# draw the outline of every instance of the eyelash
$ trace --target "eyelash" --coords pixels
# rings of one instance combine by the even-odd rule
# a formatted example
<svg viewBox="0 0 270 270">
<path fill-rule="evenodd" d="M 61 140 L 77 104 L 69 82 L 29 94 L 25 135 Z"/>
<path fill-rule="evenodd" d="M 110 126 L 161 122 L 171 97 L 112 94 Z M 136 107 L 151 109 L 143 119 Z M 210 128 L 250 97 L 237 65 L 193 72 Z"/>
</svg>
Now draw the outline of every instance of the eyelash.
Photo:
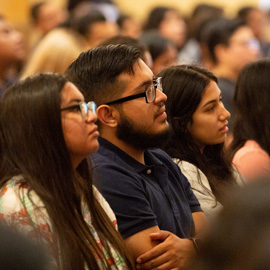
<svg viewBox="0 0 270 270">
<path fill-rule="evenodd" d="M 209 111 L 213 111 L 216 107 L 216 105 L 213 106 L 208 109 L 207 108 L 207 113 Z M 219 102 L 222 102 L 223 98 L 224 97 L 220 97 Z"/>
<path fill-rule="evenodd" d="M 80 111 L 80 110 L 79 106 L 76 106 L 75 108 L 75 106 L 69 110 L 72 110 L 70 111 L 76 112 Z"/>
</svg>

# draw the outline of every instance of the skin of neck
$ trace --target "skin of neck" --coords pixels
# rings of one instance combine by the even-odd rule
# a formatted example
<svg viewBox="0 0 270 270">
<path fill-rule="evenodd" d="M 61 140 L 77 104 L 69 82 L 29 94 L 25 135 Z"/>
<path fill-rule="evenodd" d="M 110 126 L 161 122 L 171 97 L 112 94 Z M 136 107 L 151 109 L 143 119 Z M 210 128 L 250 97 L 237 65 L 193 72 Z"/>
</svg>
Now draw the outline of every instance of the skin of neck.
<svg viewBox="0 0 270 270">
<path fill-rule="evenodd" d="M 223 77 L 233 81 L 236 82 L 238 76 L 238 72 L 236 70 L 229 66 L 225 65 L 221 63 L 222 64 L 216 64 L 216 65 L 212 67 L 212 71 L 215 75 L 215 76 L 219 77 Z"/>
<path fill-rule="evenodd" d="M 143 164 L 145 164 L 144 155 L 145 149 L 139 149 L 123 141 L 118 139 L 116 135 L 116 128 L 108 128 L 104 126 L 103 125 L 102 130 L 98 130 L 100 131 L 100 136 L 119 148 L 127 154 L 133 158 L 137 161 Z"/>
</svg>

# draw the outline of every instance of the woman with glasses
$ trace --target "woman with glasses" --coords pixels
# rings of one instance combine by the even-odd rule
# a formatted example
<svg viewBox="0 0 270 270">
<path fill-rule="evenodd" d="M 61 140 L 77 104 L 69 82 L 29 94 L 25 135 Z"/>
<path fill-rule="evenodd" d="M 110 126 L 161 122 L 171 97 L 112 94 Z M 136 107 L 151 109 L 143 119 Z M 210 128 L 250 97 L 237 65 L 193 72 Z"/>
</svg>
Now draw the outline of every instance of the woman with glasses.
<svg viewBox="0 0 270 270">
<path fill-rule="evenodd" d="M 235 173 L 231 165 L 226 159 L 223 153 L 223 147 L 228 129 L 228 120 L 231 114 L 223 107 L 221 92 L 217 85 L 217 79 L 212 73 L 204 69 L 195 66 L 183 65 L 168 68 L 159 74 L 162 78 L 162 84 L 164 92 L 167 96 L 166 109 L 169 122 L 171 126 L 171 135 L 168 142 L 165 147 L 165 151 L 172 157 L 179 166 L 190 182 L 194 193 L 200 202 L 202 208 L 208 217 L 213 216 L 223 203 L 226 195 L 226 190 L 230 187 L 236 185 Z"/>
<path fill-rule="evenodd" d="M 0 111 L 0 146 L 1 151 L 0 168 L 0 219 L 10 225 L 15 227 L 33 237 L 45 247 L 52 256 L 52 265 L 59 269 L 133 269 L 133 264 L 120 236 L 115 229 L 115 216 L 107 203 L 93 185 L 90 170 L 90 163 L 87 156 L 98 149 L 98 135 L 94 102 L 85 103 L 83 95 L 75 86 L 60 75 L 52 74 L 42 74 L 28 78 L 9 89 L 1 100 Z"/>
</svg>

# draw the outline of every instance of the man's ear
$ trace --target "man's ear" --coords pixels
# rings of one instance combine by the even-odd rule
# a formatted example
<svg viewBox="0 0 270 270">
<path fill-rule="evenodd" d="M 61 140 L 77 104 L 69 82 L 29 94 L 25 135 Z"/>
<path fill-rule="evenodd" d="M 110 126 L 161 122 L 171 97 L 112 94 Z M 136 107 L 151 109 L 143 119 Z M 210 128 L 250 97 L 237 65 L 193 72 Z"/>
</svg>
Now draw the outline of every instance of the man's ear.
<svg viewBox="0 0 270 270">
<path fill-rule="evenodd" d="M 97 115 L 99 120 L 103 125 L 111 127 L 116 127 L 118 124 L 119 117 L 119 113 L 118 111 L 115 107 L 107 105 L 100 105 L 97 109 Z"/>
</svg>

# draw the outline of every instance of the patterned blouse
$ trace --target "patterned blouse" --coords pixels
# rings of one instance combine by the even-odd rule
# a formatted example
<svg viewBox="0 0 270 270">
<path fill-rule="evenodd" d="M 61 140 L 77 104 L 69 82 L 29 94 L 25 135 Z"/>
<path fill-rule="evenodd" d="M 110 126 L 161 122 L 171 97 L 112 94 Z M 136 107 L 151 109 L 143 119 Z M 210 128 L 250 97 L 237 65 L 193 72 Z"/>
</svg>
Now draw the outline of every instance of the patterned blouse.
<svg viewBox="0 0 270 270">
<path fill-rule="evenodd" d="M 16 176 L 7 182 L 6 186 L 1 190 L 0 197 L 0 221 L 4 221 L 9 225 L 14 226 L 23 233 L 34 238 L 48 248 L 49 253 L 54 254 L 59 254 L 57 239 L 57 236 L 54 234 L 52 225 L 49 217 L 44 205 L 36 193 L 32 189 L 29 194 L 29 188 L 23 184 L 22 180 L 23 180 L 22 176 Z M 88 223 L 91 231 L 96 241 L 103 251 L 109 264 L 113 265 L 113 260 L 119 269 L 126 269 L 126 265 L 124 263 L 122 258 L 111 248 L 111 253 L 114 258 L 110 258 L 109 255 L 101 245 L 98 235 L 91 223 L 91 217 L 89 211 L 83 209 L 86 222 Z M 117 229 L 116 218 L 108 203 L 106 201 L 96 188 L 94 186 L 93 193 Z M 100 261 L 98 261 L 101 270 L 103 269 Z M 112 265 L 113 270 L 117 268 Z M 52 263 L 56 265 L 56 260 Z"/>
</svg>

